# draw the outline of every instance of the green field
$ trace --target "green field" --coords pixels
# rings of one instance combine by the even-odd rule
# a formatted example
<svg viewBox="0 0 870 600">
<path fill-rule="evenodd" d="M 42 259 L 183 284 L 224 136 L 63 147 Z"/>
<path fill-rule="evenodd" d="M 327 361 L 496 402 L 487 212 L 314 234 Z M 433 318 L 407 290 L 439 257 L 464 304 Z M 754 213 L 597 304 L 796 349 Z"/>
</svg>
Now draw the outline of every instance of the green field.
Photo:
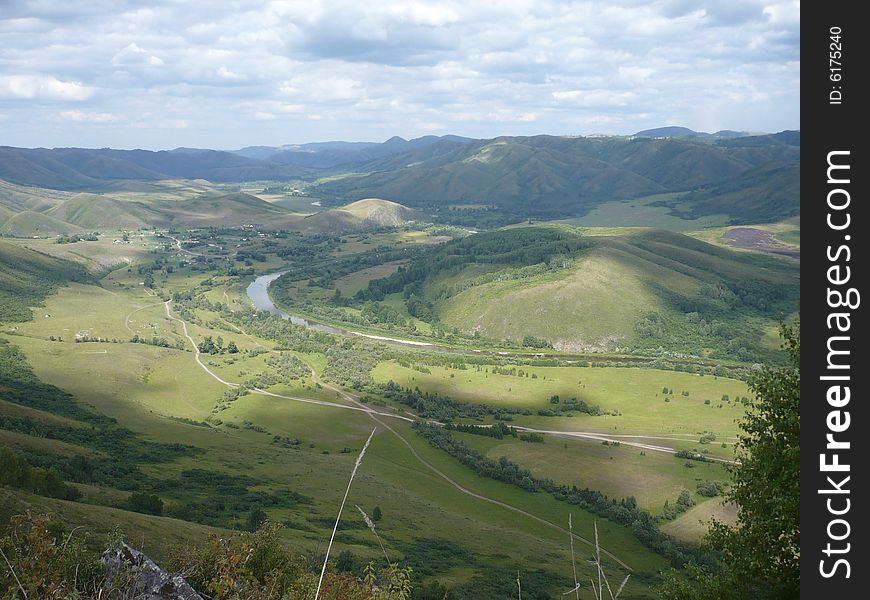
<svg viewBox="0 0 870 600">
<path fill-rule="evenodd" d="M 194 363 L 192 352 L 128 343 L 74 343 L 75 332 L 127 340 L 133 332 L 153 332 L 171 339 L 181 338 L 177 322 L 168 321 L 162 305 L 140 286 L 131 284 L 136 274 L 117 271 L 104 281 L 111 290 L 75 284 L 46 299 L 44 311 L 50 315 L 15 327 L 5 338 L 22 348 L 40 378 L 71 392 L 79 399 L 155 443 L 183 441 L 205 450 L 204 454 L 159 465 L 143 465 L 144 472 L 154 477 L 178 477 L 184 469 L 195 468 L 256 478 L 264 491 L 286 486 L 314 500 L 296 507 L 269 509 L 270 517 L 287 522 L 286 538 L 302 548 L 313 549 L 325 536 L 356 453 L 374 424 L 365 414 L 254 394 L 241 397 L 215 416 L 238 427 L 247 421 L 269 433 L 244 428 L 193 426 L 176 419 L 199 421 L 210 417 L 225 388 Z M 575 531 L 591 537 L 592 516 L 543 494 L 531 494 L 495 481 L 481 478 L 419 439 L 406 424 L 390 422 L 396 435 L 380 427 L 354 487 L 352 501 L 366 507 L 380 506 L 386 516 L 378 526 L 391 553 L 403 554 L 418 539 L 444 539 L 472 554 L 475 564 L 500 564 L 512 569 L 520 559 L 523 569 L 543 568 L 567 577 L 570 569 L 564 534 L 514 512 L 468 496 L 409 453 L 402 438 L 413 447 L 418 456 L 463 487 L 510 504 L 563 527 L 569 511 L 573 513 Z M 634 569 L 651 573 L 663 567 L 663 560 L 642 548 L 626 528 L 609 523 L 601 526 L 604 545 Z M 210 369 L 231 381 L 242 381 L 241 371 L 255 372 L 266 356 L 240 356 L 229 365 L 224 357 L 208 358 Z M 358 516 L 348 513 L 348 529 L 339 537 L 338 550 L 348 548 L 363 556 L 376 556 L 368 531 L 358 529 Z M 275 386 L 275 393 L 340 401 L 332 390 L 318 389 L 304 379 L 294 386 Z M 218 335 L 235 339 L 242 350 L 272 346 L 270 341 L 234 336 L 229 331 L 190 325 L 193 336 Z M 147 518 L 136 515 L 120 520 L 133 534 L 149 534 L 171 525 L 171 518 L 142 524 Z M 437 573 L 438 580 L 459 585 L 480 570 L 457 564 Z M 68 519 L 83 522 L 96 531 L 99 511 L 77 503 Z M 108 488 L 87 488 L 86 498 L 109 503 L 124 496 Z M 73 451 L 62 444 L 6 438 L 32 449 Z M 272 442 L 273 435 L 299 437 L 303 443 L 299 450 L 276 447 Z M 170 286 L 186 287 L 189 276 L 181 272 L 170 277 Z M 180 543 L 199 529 L 192 526 L 166 541 Z M 639 580 L 629 588 L 641 593 L 646 585 Z M 63 343 L 46 339 L 61 332 Z M 165 497 L 170 507 L 181 495 Z M 490 541 L 496 535 L 500 540 L 497 549 Z M 311 361 L 322 368 L 322 356 Z"/>
<path fill-rule="evenodd" d="M 695 493 L 697 482 L 710 480 L 727 481 L 729 477 L 722 463 L 693 463 L 693 468 L 686 468 L 686 461 L 664 453 L 640 450 L 628 445 L 604 445 L 598 441 L 584 440 L 547 436 L 544 443 L 529 443 L 513 438 L 496 439 L 470 434 L 455 434 L 466 443 L 496 461 L 503 456 L 530 469 L 536 477 L 552 479 L 558 483 L 599 490 L 613 498 L 635 497 L 640 506 L 658 516 L 666 500 L 673 503 L 683 489 L 688 489 L 699 504 L 707 499 Z"/>
<path fill-rule="evenodd" d="M 475 365 L 469 365 L 466 370 L 429 366 L 429 374 L 391 362 L 382 362 L 372 372 L 375 381 L 385 383 L 391 380 L 401 385 L 448 396 L 457 400 L 496 406 L 536 410 L 555 407 L 550 402 L 551 396 L 558 395 L 563 401 L 575 397 L 608 411 L 618 411 L 620 416 L 592 416 L 579 413 L 569 418 L 535 417 L 535 423 L 552 423 L 551 429 L 566 430 L 566 420 L 576 430 L 643 435 L 679 434 L 688 436 L 700 431 L 711 431 L 720 437 L 733 436 L 737 431 L 736 420 L 743 415 L 743 405 L 736 399 L 751 395 L 744 382 L 726 378 L 644 368 L 586 367 L 520 367 L 529 377 L 494 374 L 490 365 L 478 371 Z M 665 386 L 674 393 L 663 394 Z M 726 393 L 729 397 L 728 403 L 721 400 Z"/>
<path fill-rule="evenodd" d="M 728 215 L 712 215 L 691 219 L 684 219 L 671 214 L 671 209 L 666 206 L 652 206 L 656 202 L 678 200 L 684 193 L 668 193 L 627 200 L 616 200 L 599 204 L 585 215 L 559 221 L 576 226 L 587 227 L 650 227 L 682 232 L 700 228 L 716 226 L 728 222 Z"/>
<path fill-rule="evenodd" d="M 333 278 L 322 284 L 316 268 L 287 288 L 291 300 L 327 303 L 337 288 L 345 298 L 442 250 L 443 232 L 411 229 L 313 238 L 294 233 L 253 235 L 249 230 L 191 231 L 178 234 L 187 252 L 180 252 L 166 239 L 145 235 L 128 246 L 101 241 L 59 245 L 50 240 L 21 240 L 2 246 L 10 282 L 18 276 L 19 256 L 58 276 L 51 285 L 31 289 L 34 319 L 0 324 L 0 340 L 20 348 L 38 379 L 72 394 L 80 404 L 130 430 L 131 444 L 187 444 L 190 448 L 168 459 L 134 462 L 143 486 L 158 493 L 168 514 L 188 518 L 165 542 L 178 545 L 212 530 L 243 527 L 250 508 L 233 508 L 233 500 L 261 493 L 268 518 L 285 524 L 283 539 L 301 552 L 313 553 L 326 539 L 357 454 L 373 427 L 378 429 L 353 486 L 350 502 L 385 513 L 378 527 L 389 553 L 415 564 L 429 547 L 449 548 L 418 580 L 436 579 L 458 589 L 488 574 L 545 571 L 550 595 L 562 593 L 571 575 L 565 526 L 570 512 L 576 533 L 589 540 L 597 520 L 612 573 L 624 572 L 617 559 L 635 571 L 626 593 L 643 599 L 668 561 L 640 544 L 631 529 L 552 496 L 481 474 L 420 436 L 399 414 L 413 419 L 411 408 L 378 399 L 388 381 L 467 403 L 511 410 L 508 425 L 545 432 L 543 444 L 454 432 L 455 438 L 494 462 L 504 457 L 539 479 L 594 490 L 616 500 L 633 497 L 639 508 L 656 517 L 686 489 L 698 505 L 660 526 L 677 539 L 694 543 L 704 534 L 706 518 L 733 519 L 733 513 L 695 492 L 699 482 L 729 480 L 724 464 L 731 459 L 748 389 L 743 381 L 712 375 L 716 365 L 741 366 L 714 356 L 702 360 L 705 374 L 645 367 L 591 366 L 566 354 L 542 367 L 529 365 L 541 348 L 513 346 L 500 357 L 491 337 L 479 342 L 493 357 L 465 350 L 456 356 L 385 346 L 355 337 L 315 339 L 250 316 L 245 287 L 258 274 L 303 266 L 334 266 Z M 770 282 L 791 285 L 795 273 L 778 260 L 741 258 L 678 235 L 640 230 L 608 230 L 571 257 L 561 254 L 547 267 L 484 260 L 441 270 L 417 289 L 426 295 L 471 281 L 469 288 L 444 294 L 434 304 L 443 320 L 434 323 L 412 316 L 403 291 L 391 291 L 376 301 L 433 339 L 454 325 L 510 338 L 517 329 L 552 339 L 568 330 L 590 336 L 563 340 L 556 348 L 573 352 L 617 348 L 636 335 L 635 321 L 655 310 L 675 320 L 681 315 L 653 283 L 690 298 L 711 281 L 736 280 L 755 268 Z M 4 489 L 13 511 L 29 503 L 65 511 L 65 517 L 102 536 L 101 519 L 113 517 L 134 535 L 156 535 L 177 521 L 126 512 L 129 490 L 102 480 L 76 483 L 83 497 L 68 510 L 62 502 Z M 0 428 L 0 444 L 22 453 L 105 461 L 109 454 L 67 432 L 58 439 L 11 426 Z M 355 511 L 346 511 L 334 550 L 374 559 L 380 550 Z M 90 427 L 85 422 L 8 400 L 0 387 L 0 418 L 25 419 L 75 430 Z M 219 339 L 239 351 L 196 355 L 180 321 L 196 343 Z M 552 409 L 576 398 L 604 414 L 573 412 L 551 417 Z M 776 342 L 772 319 L 750 318 L 769 347 Z M 386 247 L 416 258 L 363 262 Z M 234 396 L 234 388 L 268 376 L 268 394 L 256 389 Z M 682 364 L 677 355 L 659 354 L 664 363 L 697 370 L 697 360 Z M 676 458 L 676 449 L 703 453 L 710 462 Z M 230 490 L 224 509 L 211 505 L 220 486 Z M 78 262 L 79 268 L 27 249 L 32 244 L 42 251 Z M 364 302 L 341 307 L 350 316 L 363 314 Z M 602 354 L 602 360 L 631 362 L 631 354 Z M 469 236 L 464 248 L 489 241 L 484 236 Z M 379 416 L 356 410 L 361 397 Z M 580 556 L 589 556 L 590 546 L 579 539 Z M 582 561 L 582 577 L 594 574 L 591 566 Z M 380 332 L 378 326 L 358 326 L 359 331 Z M 494 423 L 491 411 L 478 424 Z M 496 235 L 494 250 L 506 250 Z"/>
</svg>

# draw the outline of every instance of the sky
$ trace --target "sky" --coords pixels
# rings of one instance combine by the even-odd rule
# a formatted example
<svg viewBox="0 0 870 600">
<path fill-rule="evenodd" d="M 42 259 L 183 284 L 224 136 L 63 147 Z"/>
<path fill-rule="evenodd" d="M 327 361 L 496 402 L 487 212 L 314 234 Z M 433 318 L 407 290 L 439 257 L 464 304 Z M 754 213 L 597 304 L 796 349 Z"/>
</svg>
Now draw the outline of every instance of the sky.
<svg viewBox="0 0 870 600">
<path fill-rule="evenodd" d="M 639 0 L 570 2 L 558 0 L 446 1 L 384 0 L 153 0 L 0 0 L 0 145 L 31 147 L 97 147 L 167 149 L 181 146 L 222 149 L 331 140 L 382 141 L 396 135 L 406 137 L 453 134 L 485 139 L 501 135 L 558 135 L 627 134 L 673 124 L 710 132 L 722 129 L 757 132 L 799 128 L 799 2 L 788 0 Z"/>
</svg>

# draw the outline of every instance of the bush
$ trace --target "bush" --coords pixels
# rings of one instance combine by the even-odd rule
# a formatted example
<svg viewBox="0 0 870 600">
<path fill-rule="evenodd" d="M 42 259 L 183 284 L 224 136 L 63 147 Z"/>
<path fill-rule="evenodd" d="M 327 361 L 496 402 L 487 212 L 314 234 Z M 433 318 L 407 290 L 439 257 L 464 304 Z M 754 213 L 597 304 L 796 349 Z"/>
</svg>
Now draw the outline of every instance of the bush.
<svg viewBox="0 0 870 600">
<path fill-rule="evenodd" d="M 62 522 L 52 521 L 49 515 L 28 514 L 14 516 L 7 534 L 0 539 L 0 548 L 5 559 L 0 572 L 0 598 L 18 598 L 18 592 L 23 591 L 28 598 L 38 598 L 44 600 L 62 600 L 86 597 L 97 588 L 104 590 L 103 571 L 96 554 L 87 551 L 82 540 L 72 534 L 66 534 Z M 111 597 L 127 597 L 119 595 Z"/>
<path fill-rule="evenodd" d="M 131 511 L 158 516 L 162 516 L 164 507 L 162 501 L 157 495 L 137 492 L 133 492 L 128 499 L 127 504 Z"/>
<path fill-rule="evenodd" d="M 696 490 L 699 495 L 707 497 L 715 497 L 721 495 L 724 490 L 723 484 L 717 481 L 704 481 L 698 483 Z"/>
</svg>

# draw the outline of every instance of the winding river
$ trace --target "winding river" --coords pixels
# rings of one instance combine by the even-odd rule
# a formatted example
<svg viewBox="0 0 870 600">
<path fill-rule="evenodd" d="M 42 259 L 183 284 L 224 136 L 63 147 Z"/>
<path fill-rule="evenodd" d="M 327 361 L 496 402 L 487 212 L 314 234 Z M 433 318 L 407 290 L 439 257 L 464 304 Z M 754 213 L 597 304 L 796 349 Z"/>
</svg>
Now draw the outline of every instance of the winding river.
<svg viewBox="0 0 870 600">
<path fill-rule="evenodd" d="M 303 326 L 311 330 L 337 335 L 354 335 L 385 342 L 407 346 L 422 347 L 437 350 L 452 351 L 447 348 L 442 348 L 430 343 L 372 335 L 339 328 L 308 320 L 297 315 L 292 315 L 277 307 L 271 299 L 268 292 L 271 283 L 287 272 L 282 271 L 259 276 L 247 287 L 246 292 L 258 311 L 267 311 L 272 314 L 277 315 L 295 324 Z"/>
<path fill-rule="evenodd" d="M 585 361 L 599 360 L 608 355 L 584 353 L 575 354 L 571 353 L 539 352 L 533 354 L 526 352 L 483 350 L 443 346 L 426 342 L 373 335 L 336 327 L 309 320 L 297 315 L 290 314 L 276 306 L 271 299 L 268 292 L 270 284 L 288 271 L 280 271 L 257 277 L 245 290 L 257 310 L 266 311 L 314 331 L 345 336 L 358 336 L 391 344 L 408 347 L 423 348 L 430 351 L 474 355 L 484 354 L 494 356 L 518 356 L 524 358 L 557 358 L 568 363 L 579 360 Z M 651 358 L 638 356 L 620 355 L 618 360 L 630 362 L 649 362 Z M 697 360 L 688 360 L 690 364 L 708 365 L 709 363 Z M 741 365 L 726 363 L 722 365 L 728 367 L 736 367 Z"/>
</svg>

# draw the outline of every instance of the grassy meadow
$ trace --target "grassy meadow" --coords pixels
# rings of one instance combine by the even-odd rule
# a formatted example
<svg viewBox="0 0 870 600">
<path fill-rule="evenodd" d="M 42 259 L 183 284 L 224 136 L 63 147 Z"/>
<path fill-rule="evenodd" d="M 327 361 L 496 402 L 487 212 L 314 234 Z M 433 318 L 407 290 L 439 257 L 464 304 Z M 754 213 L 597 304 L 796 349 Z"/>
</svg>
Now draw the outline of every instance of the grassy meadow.
<svg viewBox="0 0 870 600">
<path fill-rule="evenodd" d="M 427 373 L 391 361 L 378 364 L 371 374 L 376 382 L 385 383 L 392 380 L 402 386 L 445 395 L 460 401 L 535 411 L 557 407 L 549 401 L 557 394 L 563 402 L 575 397 L 608 412 L 617 411 L 619 415 L 594 416 L 578 413 L 572 417 L 533 417 L 537 423 L 553 423 L 550 428 L 564 430 L 567 421 L 577 430 L 639 435 L 690 434 L 694 432 L 710 431 L 723 438 L 738 433 L 736 422 L 743 414 L 743 406 L 738 399 L 750 395 L 745 382 L 710 375 L 702 376 L 682 372 L 644 368 L 593 367 L 518 367 L 529 376 L 503 375 L 492 372 L 494 365 L 484 366 L 478 371 L 476 365 L 468 365 L 467 369 L 427 366 Z"/>
<path fill-rule="evenodd" d="M 298 546 L 313 550 L 327 535 L 355 456 L 373 426 L 380 428 L 354 485 L 351 501 L 369 509 L 379 505 L 386 516 L 378 526 L 391 554 L 415 556 L 421 540 L 447 544 L 457 553 L 467 553 L 467 560 L 432 564 L 432 574 L 445 583 L 457 585 L 470 581 L 484 564 L 548 570 L 565 584 L 570 570 L 565 532 L 466 494 L 451 483 L 513 506 L 563 527 L 571 511 L 577 533 L 591 537 L 593 515 L 542 494 L 532 494 L 508 485 L 480 477 L 417 437 L 403 421 L 388 422 L 394 434 L 362 413 L 255 394 L 240 397 L 225 410 L 212 414 L 226 388 L 196 364 L 189 346 L 182 350 L 126 342 L 134 333 L 182 341 L 179 323 L 167 319 L 162 302 L 136 282 L 138 275 L 121 268 L 103 279 L 102 286 L 71 284 L 48 298 L 34 321 L 4 328 L 3 337 L 22 349 L 38 377 L 74 394 L 80 401 L 109 416 L 147 440 L 166 443 L 182 441 L 204 451 L 166 463 L 141 466 L 148 477 L 179 478 L 189 468 L 254 479 L 261 491 L 289 488 L 310 500 L 294 506 L 267 509 L 269 517 L 286 523 L 285 537 Z M 232 358 L 202 356 L 211 370 L 230 381 L 242 382 L 247 374 L 259 371 L 267 354 L 252 356 L 246 351 L 273 347 L 270 341 L 200 325 L 188 325 L 195 340 L 209 334 L 235 340 L 242 352 Z M 664 566 L 664 561 L 641 546 L 626 528 L 608 522 L 601 527 L 605 546 L 638 572 L 654 573 Z M 374 542 L 355 512 L 347 511 L 336 549 L 349 549 L 362 556 L 376 557 Z M 175 526 L 173 519 L 132 515 L 116 520 L 132 535 L 150 536 Z M 274 386 L 272 392 L 342 403 L 333 390 L 317 388 L 308 376 L 291 385 Z M 119 510 L 77 503 L 67 512 L 70 522 L 82 522 L 96 534 L 105 530 L 98 521 Z M 69 453 L 78 450 L 68 444 L 6 433 L 4 443 L 33 450 Z M 121 502 L 126 493 L 92 486 L 85 488 L 85 502 Z M 167 277 L 166 290 L 184 289 L 203 276 L 181 270 Z M 187 523 L 166 540 L 180 543 L 209 529 Z M 116 342 L 73 342 L 75 333 L 120 340 Z M 167 506 L 186 500 L 185 490 L 162 494 Z M 274 436 L 300 439 L 299 447 L 285 448 L 272 442 Z M 300 355 L 320 371 L 324 366 L 324 355 Z M 47 500 L 35 505 L 66 510 L 59 501 Z M 628 588 L 642 594 L 647 586 L 639 579 Z M 209 323 L 215 315 L 204 310 L 197 315 Z M 15 493 L 14 507 L 28 497 Z M 208 426 L 200 423 L 210 417 L 221 419 Z M 52 334 L 64 341 L 50 341 Z M 433 467 L 451 479 L 449 483 Z"/>
</svg>

